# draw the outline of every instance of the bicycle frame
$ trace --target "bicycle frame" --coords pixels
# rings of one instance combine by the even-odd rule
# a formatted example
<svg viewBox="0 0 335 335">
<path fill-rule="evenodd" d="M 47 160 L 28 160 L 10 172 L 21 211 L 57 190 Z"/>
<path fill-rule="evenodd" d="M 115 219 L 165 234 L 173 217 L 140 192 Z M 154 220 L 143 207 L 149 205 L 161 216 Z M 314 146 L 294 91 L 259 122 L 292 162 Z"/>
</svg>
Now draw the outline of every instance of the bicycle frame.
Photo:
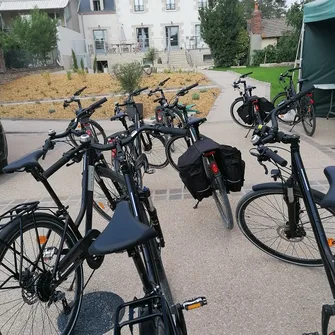
<svg viewBox="0 0 335 335">
<path fill-rule="evenodd" d="M 299 137 L 297 136 L 290 140 L 291 148 L 292 174 L 290 178 L 293 178 L 294 182 L 297 183 L 301 191 L 310 222 L 314 233 L 323 263 L 334 301 L 335 303 L 335 270 L 334 257 L 329 247 L 324 229 L 315 203 L 313 197 L 307 175 L 306 176 L 304 165 L 300 153 Z M 328 335 L 327 332 L 330 316 L 335 315 L 335 305 L 324 305 L 322 311 L 322 335 Z M 288 208 L 290 230 L 293 235 L 296 233 L 295 202 L 287 202 Z M 286 189 L 293 187 L 293 184 L 290 185 L 290 181 L 285 184 Z"/>
</svg>

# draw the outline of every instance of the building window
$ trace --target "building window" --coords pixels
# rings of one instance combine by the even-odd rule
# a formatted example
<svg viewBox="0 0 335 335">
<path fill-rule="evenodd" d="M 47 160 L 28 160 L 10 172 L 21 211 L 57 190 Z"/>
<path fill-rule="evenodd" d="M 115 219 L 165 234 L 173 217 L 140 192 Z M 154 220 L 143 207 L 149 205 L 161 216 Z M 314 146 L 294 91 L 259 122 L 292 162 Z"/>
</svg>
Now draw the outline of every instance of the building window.
<svg viewBox="0 0 335 335">
<path fill-rule="evenodd" d="M 207 0 L 199 0 L 198 2 L 198 6 L 199 8 L 203 8 L 207 7 Z"/>
<path fill-rule="evenodd" d="M 211 54 L 206 54 L 204 56 L 203 54 L 203 59 L 204 63 L 206 61 L 212 61 L 212 59 L 213 59 Z"/>
<path fill-rule="evenodd" d="M 146 27 L 136 28 L 137 41 L 138 45 L 140 51 L 146 51 L 149 47 L 149 28 Z"/>
<path fill-rule="evenodd" d="M 93 33 L 94 44 L 96 53 L 104 53 L 106 50 L 106 30 L 94 30 Z"/>
<path fill-rule="evenodd" d="M 204 42 L 201 36 L 201 30 L 200 25 L 195 25 L 195 48 L 202 48 L 204 44 Z"/>
<path fill-rule="evenodd" d="M 175 10 L 176 8 L 175 0 L 167 0 L 166 3 L 166 10 Z"/>
<path fill-rule="evenodd" d="M 96 11 L 101 11 L 101 7 L 100 0 L 93 0 L 93 10 Z"/>
<path fill-rule="evenodd" d="M 137 12 L 144 11 L 144 0 L 134 0 L 134 11 Z"/>
</svg>

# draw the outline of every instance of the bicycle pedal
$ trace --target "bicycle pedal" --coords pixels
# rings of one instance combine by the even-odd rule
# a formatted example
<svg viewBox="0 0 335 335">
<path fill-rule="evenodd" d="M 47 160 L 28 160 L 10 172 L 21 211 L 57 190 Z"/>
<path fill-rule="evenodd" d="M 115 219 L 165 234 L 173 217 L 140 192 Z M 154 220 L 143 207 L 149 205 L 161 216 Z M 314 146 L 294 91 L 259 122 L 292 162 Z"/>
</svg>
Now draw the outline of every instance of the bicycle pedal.
<svg viewBox="0 0 335 335">
<path fill-rule="evenodd" d="M 155 173 L 155 169 L 152 169 L 150 168 L 146 170 L 145 173 L 147 174 L 151 174 Z"/>
<path fill-rule="evenodd" d="M 199 308 L 204 306 L 207 305 L 207 301 L 206 297 L 198 297 L 193 299 L 185 301 L 181 306 L 182 306 L 182 309 L 184 309 L 187 311 Z"/>
</svg>

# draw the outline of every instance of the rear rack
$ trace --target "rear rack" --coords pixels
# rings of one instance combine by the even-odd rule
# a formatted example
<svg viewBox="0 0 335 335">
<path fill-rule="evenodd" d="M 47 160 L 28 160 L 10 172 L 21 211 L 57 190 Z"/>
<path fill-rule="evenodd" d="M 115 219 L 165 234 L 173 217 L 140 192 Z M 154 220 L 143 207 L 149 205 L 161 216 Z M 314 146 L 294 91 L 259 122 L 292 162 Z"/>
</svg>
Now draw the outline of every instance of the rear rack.
<svg viewBox="0 0 335 335">
<path fill-rule="evenodd" d="M 146 322 L 150 320 L 154 320 L 155 318 L 160 317 L 164 323 L 166 329 L 170 330 L 169 334 L 174 335 L 178 335 L 176 327 L 174 325 L 172 315 L 165 299 L 162 295 L 152 295 L 154 296 L 145 297 L 140 299 L 134 298 L 133 301 L 124 303 L 120 305 L 117 309 L 115 317 L 115 322 L 114 335 L 121 335 L 121 331 L 123 327 L 128 326 L 130 329 L 131 333 L 133 333 L 133 325 L 140 324 Z M 125 321 L 121 322 L 122 316 L 123 314 L 128 315 L 122 311 L 129 307 L 128 317 Z M 145 308 L 147 310 L 145 315 L 141 315 L 141 308 Z M 159 311 L 156 306 L 161 306 L 162 313 Z M 136 313 L 136 308 L 138 310 Z"/>
<path fill-rule="evenodd" d="M 18 204 L 13 207 L 1 215 L 0 216 L 0 231 L 15 220 L 22 217 L 23 215 L 27 214 L 32 213 L 38 208 L 39 202 L 40 201 L 36 201 L 34 202 L 30 202 Z"/>
</svg>

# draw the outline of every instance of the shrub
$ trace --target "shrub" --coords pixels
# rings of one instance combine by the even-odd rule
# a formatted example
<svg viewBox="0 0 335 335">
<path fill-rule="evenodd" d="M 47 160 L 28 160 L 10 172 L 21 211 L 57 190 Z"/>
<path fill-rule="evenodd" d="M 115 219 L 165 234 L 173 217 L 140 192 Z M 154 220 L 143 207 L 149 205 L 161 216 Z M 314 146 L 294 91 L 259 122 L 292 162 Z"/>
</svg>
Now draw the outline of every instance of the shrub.
<svg viewBox="0 0 335 335">
<path fill-rule="evenodd" d="M 52 108 L 47 111 L 51 114 L 56 112 L 56 110 Z"/>
<path fill-rule="evenodd" d="M 154 63 L 154 62 L 158 57 L 158 50 L 154 48 L 149 48 L 149 49 L 145 55 L 146 60 L 150 61 L 153 65 Z"/>
<path fill-rule="evenodd" d="M 85 70 L 79 69 L 78 68 L 77 73 L 80 79 L 84 82 L 88 81 L 87 80 L 87 74 Z"/>
<path fill-rule="evenodd" d="M 92 97 L 91 100 L 93 102 L 97 101 L 96 100 L 96 97 Z"/>
<path fill-rule="evenodd" d="M 163 73 L 164 72 L 166 74 L 171 73 L 171 69 L 164 69 Z"/>
<path fill-rule="evenodd" d="M 85 70 L 84 66 L 84 62 L 82 57 L 80 63 L 80 65 L 82 70 Z"/>
<path fill-rule="evenodd" d="M 78 67 L 77 58 L 75 53 L 73 49 L 71 49 L 72 54 L 73 66 L 73 71 L 76 72 L 78 71 Z"/>
<path fill-rule="evenodd" d="M 72 71 L 68 71 L 66 72 L 67 74 L 67 78 L 68 80 L 72 80 Z"/>
<path fill-rule="evenodd" d="M 140 83 L 143 73 L 142 65 L 140 63 L 136 62 L 131 62 L 133 63 L 121 64 L 115 64 L 112 69 L 113 74 L 116 79 L 119 83 L 121 87 L 121 88 L 125 93 L 129 93 L 133 91 L 137 88 L 139 87 L 139 83 Z"/>
<path fill-rule="evenodd" d="M 205 89 L 202 89 L 201 88 L 200 93 L 205 93 L 209 90 Z"/>
<path fill-rule="evenodd" d="M 41 102 L 39 101 L 35 101 L 35 104 L 41 104 Z"/>
<path fill-rule="evenodd" d="M 97 71 L 97 59 L 96 55 L 95 55 L 93 63 L 93 72 L 96 73 Z"/>
<path fill-rule="evenodd" d="M 41 75 L 46 81 L 48 85 L 51 85 L 51 81 L 50 72 L 48 71 L 43 71 L 42 70 Z"/>
<path fill-rule="evenodd" d="M 200 99 L 200 95 L 198 93 L 194 93 L 192 96 L 192 100 L 199 100 Z"/>
</svg>

